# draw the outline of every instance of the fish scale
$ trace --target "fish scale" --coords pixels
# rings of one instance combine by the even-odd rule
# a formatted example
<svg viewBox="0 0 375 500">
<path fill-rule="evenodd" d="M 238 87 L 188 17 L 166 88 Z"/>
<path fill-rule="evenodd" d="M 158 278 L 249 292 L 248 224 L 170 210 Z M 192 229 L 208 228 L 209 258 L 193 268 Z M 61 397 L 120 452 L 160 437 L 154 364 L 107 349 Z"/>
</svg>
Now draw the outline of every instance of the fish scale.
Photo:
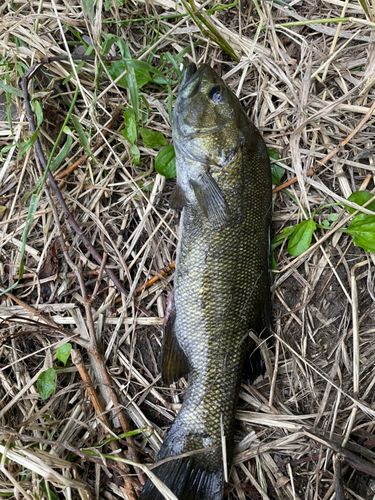
<svg viewBox="0 0 375 500">
<path fill-rule="evenodd" d="M 170 313 L 165 326 L 162 357 L 162 374 L 166 382 L 171 382 L 188 373 L 188 386 L 181 409 L 165 440 L 157 457 L 157 461 L 198 450 L 196 454 L 181 457 L 164 463 L 155 469 L 155 473 L 175 494 L 180 500 L 222 500 L 224 493 L 224 468 L 222 444 L 222 431 L 226 437 L 227 465 L 229 471 L 233 453 L 234 422 L 237 402 L 244 366 L 251 366 L 247 360 L 252 348 L 249 332 L 253 328 L 259 335 L 269 322 L 269 234 L 271 211 L 271 174 L 267 149 L 258 131 L 243 111 L 238 100 L 225 84 L 208 65 L 202 65 L 198 70 L 193 66 L 187 66 L 173 113 L 173 133 L 176 152 L 177 186 L 171 200 L 171 208 L 182 209 L 173 296 Z M 141 495 L 141 500 L 158 500 L 163 498 L 148 480 Z M 257 375 L 255 367 L 251 376 Z"/>
</svg>

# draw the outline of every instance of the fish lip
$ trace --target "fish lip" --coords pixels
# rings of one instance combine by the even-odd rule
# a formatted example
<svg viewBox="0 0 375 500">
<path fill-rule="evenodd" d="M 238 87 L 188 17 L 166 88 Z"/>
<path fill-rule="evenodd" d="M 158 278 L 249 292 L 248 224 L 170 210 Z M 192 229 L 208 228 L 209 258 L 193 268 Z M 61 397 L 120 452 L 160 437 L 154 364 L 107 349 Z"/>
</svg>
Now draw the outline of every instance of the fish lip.
<svg viewBox="0 0 375 500">
<path fill-rule="evenodd" d="M 197 67 L 195 63 L 189 63 L 186 67 L 183 73 L 182 79 L 180 83 L 180 89 L 178 90 L 182 90 L 187 85 L 197 72 Z"/>
<path fill-rule="evenodd" d="M 207 70 L 212 71 L 212 68 L 206 64 L 202 64 L 198 69 L 194 63 L 190 63 L 186 68 L 180 86 L 179 92 L 179 96 L 182 96 L 184 98 L 189 98 L 193 96 L 199 89 L 200 82 L 203 74 L 207 74 Z"/>
</svg>

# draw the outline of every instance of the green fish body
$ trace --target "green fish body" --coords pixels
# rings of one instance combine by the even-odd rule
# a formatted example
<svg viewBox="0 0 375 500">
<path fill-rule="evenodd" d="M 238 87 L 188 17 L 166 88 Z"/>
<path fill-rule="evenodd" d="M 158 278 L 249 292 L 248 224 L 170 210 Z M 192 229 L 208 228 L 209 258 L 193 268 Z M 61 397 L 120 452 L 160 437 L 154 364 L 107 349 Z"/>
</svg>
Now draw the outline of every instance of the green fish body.
<svg viewBox="0 0 375 500">
<path fill-rule="evenodd" d="M 262 137 L 243 110 L 238 100 L 209 65 L 204 64 L 197 68 L 190 64 L 185 71 L 173 113 L 173 137 L 176 154 L 177 185 L 170 202 L 172 209 L 181 210 L 180 237 L 177 252 L 174 289 L 165 326 L 162 354 L 162 375 L 165 383 L 171 383 L 188 374 L 188 388 L 180 411 L 165 440 L 157 457 L 157 461 L 197 450 L 202 450 L 163 463 L 153 471 L 180 500 L 222 500 L 224 493 L 224 467 L 229 473 L 232 459 L 235 412 L 244 366 L 249 365 L 249 355 L 253 347 L 248 333 L 252 328 L 259 334 L 270 321 L 269 262 L 269 245 L 272 187 L 269 157 Z M 164 498 L 148 479 L 139 500 L 160 500 Z"/>
</svg>

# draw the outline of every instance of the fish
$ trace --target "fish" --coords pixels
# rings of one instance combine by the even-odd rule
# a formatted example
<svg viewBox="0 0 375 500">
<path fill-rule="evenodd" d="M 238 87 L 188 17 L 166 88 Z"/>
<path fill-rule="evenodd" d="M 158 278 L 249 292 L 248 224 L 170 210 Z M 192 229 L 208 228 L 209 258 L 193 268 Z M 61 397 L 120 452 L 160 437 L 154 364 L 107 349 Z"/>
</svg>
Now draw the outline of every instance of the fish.
<svg viewBox="0 0 375 500">
<path fill-rule="evenodd" d="M 249 333 L 252 329 L 259 335 L 272 331 L 270 292 L 270 230 L 272 206 L 272 182 L 269 155 L 261 134 L 245 113 L 238 99 L 210 66 L 189 64 L 184 71 L 172 116 L 172 130 L 176 159 L 177 183 L 170 199 L 170 208 L 181 212 L 173 293 L 166 311 L 161 358 L 162 380 L 168 385 L 187 375 L 188 385 L 182 406 L 158 453 L 154 473 L 180 500 L 222 500 L 233 456 L 235 415 L 240 386 L 244 373 L 253 378 L 261 371 L 260 363 L 252 353 L 255 346 Z M 140 500 L 163 500 L 163 496 L 148 478 L 140 496 Z"/>
</svg>

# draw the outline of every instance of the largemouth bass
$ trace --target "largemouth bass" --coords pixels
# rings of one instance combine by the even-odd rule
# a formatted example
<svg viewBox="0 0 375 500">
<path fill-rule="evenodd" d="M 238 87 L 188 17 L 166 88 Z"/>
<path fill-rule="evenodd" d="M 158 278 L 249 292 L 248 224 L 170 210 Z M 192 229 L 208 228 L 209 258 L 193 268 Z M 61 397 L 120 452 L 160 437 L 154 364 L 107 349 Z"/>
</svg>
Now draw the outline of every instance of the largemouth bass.
<svg viewBox="0 0 375 500">
<path fill-rule="evenodd" d="M 182 407 L 157 456 L 157 461 L 197 450 L 201 451 L 164 462 L 153 470 L 180 500 L 222 500 L 224 493 L 226 467 L 229 472 L 232 460 L 235 412 L 244 366 L 255 372 L 248 359 L 253 347 L 249 332 L 252 328 L 259 334 L 270 323 L 269 262 L 269 241 L 271 214 L 271 174 L 268 153 L 260 133 L 248 118 L 235 96 L 209 65 L 190 65 L 185 70 L 174 109 L 172 126 L 177 168 L 177 186 L 169 202 L 173 209 L 182 210 L 173 295 L 165 323 L 162 353 L 162 375 L 165 383 L 172 383 L 188 373 L 188 386 Z M 160 500 L 164 498 L 148 479 L 140 500 Z"/>
</svg>

